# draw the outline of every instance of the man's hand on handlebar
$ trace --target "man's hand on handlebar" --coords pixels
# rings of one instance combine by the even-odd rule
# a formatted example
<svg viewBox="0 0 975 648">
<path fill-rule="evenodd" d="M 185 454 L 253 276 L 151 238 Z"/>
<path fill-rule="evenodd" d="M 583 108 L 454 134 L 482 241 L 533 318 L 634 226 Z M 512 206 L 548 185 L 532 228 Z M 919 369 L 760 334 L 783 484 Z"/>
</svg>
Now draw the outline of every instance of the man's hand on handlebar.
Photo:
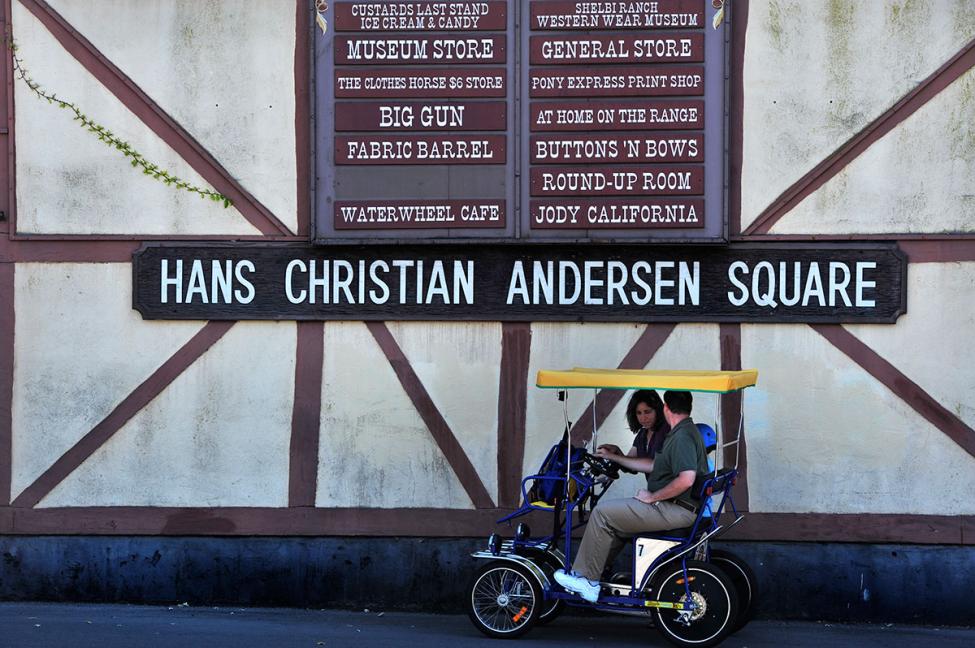
<svg viewBox="0 0 975 648">
<path fill-rule="evenodd" d="M 584 461 L 593 475 L 604 475 L 614 480 L 619 477 L 619 466 L 615 463 L 606 458 L 593 454 L 586 453 Z"/>
<path fill-rule="evenodd" d="M 611 444 L 605 444 L 597 447 L 593 455 L 603 460 L 613 462 L 614 469 L 633 474 L 633 470 L 622 464 L 621 460 L 626 458 L 618 446 Z"/>
<path fill-rule="evenodd" d="M 603 458 L 612 459 L 614 455 L 622 455 L 624 454 L 620 448 L 613 444 L 602 444 L 595 449 L 594 455 Z"/>
</svg>

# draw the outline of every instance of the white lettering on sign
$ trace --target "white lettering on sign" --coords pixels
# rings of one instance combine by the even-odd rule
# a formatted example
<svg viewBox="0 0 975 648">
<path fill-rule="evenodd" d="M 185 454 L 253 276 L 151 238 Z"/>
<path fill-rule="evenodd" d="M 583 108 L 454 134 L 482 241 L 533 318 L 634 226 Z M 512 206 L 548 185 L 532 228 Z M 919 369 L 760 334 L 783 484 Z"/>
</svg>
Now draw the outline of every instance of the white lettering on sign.
<svg viewBox="0 0 975 648">
<path fill-rule="evenodd" d="M 863 292 L 876 287 L 876 282 L 866 278 L 866 271 L 876 269 L 876 262 L 856 262 L 852 271 L 848 262 L 829 261 L 822 270 L 819 262 L 779 262 L 777 266 L 768 261 L 761 261 L 750 267 L 746 262 L 738 260 L 729 265 L 728 278 L 734 288 L 727 293 L 729 302 L 736 307 L 743 307 L 751 303 L 760 306 L 775 308 L 782 306 L 790 307 L 798 304 L 802 306 L 837 307 L 841 302 L 844 307 L 875 308 L 875 300 L 866 298 Z M 854 300 L 850 299 L 851 280 L 855 281 L 853 287 Z"/>
<path fill-rule="evenodd" d="M 657 1 L 649 2 L 574 2 L 573 12 L 560 14 L 544 13 L 547 3 L 538 3 L 539 11 L 534 17 L 534 27 L 541 29 L 607 29 L 672 27 L 693 28 L 702 26 L 699 13 L 661 12 Z"/>
<path fill-rule="evenodd" d="M 530 265 L 518 259 L 512 266 L 506 298 L 507 305 L 552 305 L 569 306 L 581 303 L 587 305 L 618 304 L 627 305 L 631 303 L 642 306 L 654 303 L 661 305 L 687 305 L 696 306 L 700 304 L 701 271 L 700 262 L 638 261 L 631 266 L 619 261 L 584 261 L 581 265 L 573 261 L 534 261 Z M 628 291 L 624 288 L 631 280 L 637 287 Z"/>
<path fill-rule="evenodd" d="M 283 278 L 286 297 L 291 304 L 386 304 L 391 298 L 390 284 L 399 287 L 399 304 L 474 304 L 474 261 L 446 261 L 437 259 L 432 261 L 401 259 L 391 261 L 376 260 L 369 263 L 361 259 L 355 264 L 339 259 L 293 259 L 287 264 Z"/>
<path fill-rule="evenodd" d="M 696 107 L 674 107 L 670 108 L 650 108 L 648 112 L 649 116 L 648 123 L 662 124 L 696 122 L 699 118 L 699 109 Z M 641 116 L 640 122 L 645 121 Z"/>
<path fill-rule="evenodd" d="M 350 38 L 346 43 L 346 55 L 349 61 L 373 61 L 381 63 L 406 61 L 411 62 L 433 61 L 448 62 L 490 60 L 495 56 L 494 40 L 490 38 L 446 39 L 401 38 L 397 39 L 362 39 Z"/>
<path fill-rule="evenodd" d="M 465 106 L 440 105 L 432 106 L 421 106 L 419 113 L 419 120 L 415 118 L 413 106 L 401 106 L 397 105 L 389 106 L 379 106 L 380 118 L 379 124 L 380 128 L 411 128 L 416 123 L 424 127 L 453 128 L 463 128 Z"/>
<path fill-rule="evenodd" d="M 632 49 L 625 39 L 603 40 L 543 40 L 540 49 L 542 59 L 553 62 L 570 60 L 578 60 L 627 59 L 635 61 L 659 59 L 673 59 L 690 58 L 693 54 L 692 40 L 688 38 L 662 37 L 637 39 L 632 42 Z"/>
<path fill-rule="evenodd" d="M 592 139 L 551 139 L 539 138 L 534 141 L 534 161 L 591 160 L 595 158 L 617 158 L 622 157 L 630 159 L 679 158 L 696 158 L 700 152 L 698 138 L 675 138 L 662 139 L 614 138 Z"/>
<path fill-rule="evenodd" d="M 583 220 L 592 226 L 611 225 L 646 225 L 660 223 L 682 224 L 699 222 L 699 216 L 695 205 L 682 203 L 662 204 L 612 204 L 592 204 L 587 206 L 585 213 L 580 215 L 581 205 L 538 205 L 532 216 L 532 222 L 537 225 L 575 225 Z"/>
<path fill-rule="evenodd" d="M 499 222 L 502 216 L 502 207 L 497 204 L 465 204 L 460 206 L 459 213 L 454 211 L 453 206 L 448 204 L 436 204 L 424 205 L 344 205 L 338 208 L 343 223 L 351 225 L 381 224 L 394 225 L 406 223 L 440 224 L 449 225 L 458 222 Z"/>
<path fill-rule="evenodd" d="M 459 309 L 469 314 L 504 306 L 566 307 L 541 311 L 550 315 L 559 312 L 575 318 L 573 308 L 615 306 L 658 307 L 668 315 L 684 313 L 671 307 L 686 307 L 695 317 L 713 311 L 724 316 L 768 316 L 772 312 L 791 315 L 872 317 L 898 306 L 896 269 L 876 260 L 859 260 L 832 249 L 816 255 L 816 260 L 781 260 L 783 253 L 771 257 L 740 250 L 711 262 L 677 257 L 654 258 L 652 250 L 628 256 L 551 258 L 535 260 L 530 252 L 513 255 L 505 261 L 487 260 L 489 270 L 478 287 L 475 278 L 476 260 L 464 258 L 322 258 L 315 249 L 279 258 L 252 249 L 246 258 L 197 258 L 169 249 L 147 267 L 159 273 L 152 283 L 138 281 L 139 304 L 149 295 L 169 318 L 184 311 L 195 316 L 252 316 L 255 308 L 279 317 L 292 306 L 404 305 L 409 306 L 478 306 L 475 311 Z M 560 214 L 567 218 L 584 219 L 584 205 L 575 205 Z M 878 298 L 877 283 L 894 281 L 882 298 Z M 259 270 L 253 258 L 270 265 Z M 530 316 L 531 311 L 512 311 Z"/>
<path fill-rule="evenodd" d="M 607 173 L 599 171 L 585 172 L 546 172 L 541 174 L 543 192 L 602 192 L 607 191 L 632 192 L 638 189 L 644 191 L 680 191 L 687 192 L 691 190 L 691 171 L 630 172 L 615 172 Z"/>
<path fill-rule="evenodd" d="M 477 30 L 480 19 L 489 14 L 489 5 L 485 2 L 369 2 L 354 4 L 351 8 L 352 16 L 358 19 L 362 30 L 381 30 L 385 31 L 408 30 Z"/>
<path fill-rule="evenodd" d="M 160 303 L 189 304 L 196 302 L 207 304 L 248 304 L 255 298 L 255 288 L 247 276 L 255 271 L 255 265 L 249 260 L 230 261 L 211 260 L 208 266 L 203 260 L 196 259 L 190 264 L 189 273 L 184 272 L 184 264 L 182 259 L 176 259 L 171 268 L 169 259 L 160 259 Z"/>
<path fill-rule="evenodd" d="M 346 143 L 346 152 L 348 162 L 365 161 L 429 161 L 494 160 L 497 153 L 489 140 L 364 140 L 350 139 Z"/>
</svg>

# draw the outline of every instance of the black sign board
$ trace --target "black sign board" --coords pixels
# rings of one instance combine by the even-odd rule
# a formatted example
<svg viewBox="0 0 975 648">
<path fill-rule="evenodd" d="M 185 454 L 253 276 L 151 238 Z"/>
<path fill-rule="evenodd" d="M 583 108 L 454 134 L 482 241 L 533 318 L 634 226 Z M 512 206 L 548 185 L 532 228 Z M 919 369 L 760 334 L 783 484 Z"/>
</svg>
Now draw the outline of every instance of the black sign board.
<svg viewBox="0 0 975 648">
<path fill-rule="evenodd" d="M 719 247 L 583 246 L 421 246 L 415 245 L 311 247 L 307 245 L 267 244 L 242 246 L 194 245 L 150 245 L 135 252 L 133 266 L 133 306 L 147 319 L 360 320 L 621 321 L 860 322 L 893 323 L 906 309 L 906 258 L 894 245 L 754 244 Z"/>
</svg>

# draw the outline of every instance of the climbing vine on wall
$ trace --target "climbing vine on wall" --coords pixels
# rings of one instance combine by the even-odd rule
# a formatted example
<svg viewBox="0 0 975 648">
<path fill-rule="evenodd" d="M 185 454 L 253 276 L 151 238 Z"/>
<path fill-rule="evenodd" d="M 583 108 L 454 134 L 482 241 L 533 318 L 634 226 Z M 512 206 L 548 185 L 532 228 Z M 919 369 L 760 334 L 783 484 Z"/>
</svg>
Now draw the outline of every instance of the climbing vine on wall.
<svg viewBox="0 0 975 648">
<path fill-rule="evenodd" d="M 71 110 L 74 114 L 73 120 L 78 122 L 81 127 L 86 129 L 106 145 L 119 151 L 124 157 L 129 158 L 132 166 L 141 169 L 144 174 L 177 189 L 197 194 L 202 198 L 222 203 L 225 208 L 232 204 L 231 199 L 221 193 L 194 185 L 178 177 L 148 160 L 138 151 L 107 128 L 93 120 L 85 114 L 73 103 L 57 97 L 56 94 L 46 92 L 28 73 L 17 53 L 18 48 L 11 38 L 7 38 L 6 43 L 12 53 L 13 64 L 15 73 L 37 97 L 61 108 Z"/>
</svg>

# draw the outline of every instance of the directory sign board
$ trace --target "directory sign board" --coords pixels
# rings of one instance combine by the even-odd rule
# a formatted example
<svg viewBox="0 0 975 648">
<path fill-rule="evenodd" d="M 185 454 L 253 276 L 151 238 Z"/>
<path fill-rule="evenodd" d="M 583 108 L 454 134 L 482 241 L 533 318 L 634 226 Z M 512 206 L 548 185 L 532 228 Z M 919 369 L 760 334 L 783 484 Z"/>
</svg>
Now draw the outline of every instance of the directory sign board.
<svg viewBox="0 0 975 648">
<path fill-rule="evenodd" d="M 453 0 L 431 1 L 344 0 L 329 4 L 326 30 L 315 35 L 316 143 L 315 242 L 382 242 L 399 239 L 431 241 L 478 240 L 496 242 L 719 241 L 725 238 L 725 61 L 727 25 L 716 17 L 723 3 L 700 0 L 661 0 L 641 2 L 580 2 L 557 0 Z"/>
</svg>

